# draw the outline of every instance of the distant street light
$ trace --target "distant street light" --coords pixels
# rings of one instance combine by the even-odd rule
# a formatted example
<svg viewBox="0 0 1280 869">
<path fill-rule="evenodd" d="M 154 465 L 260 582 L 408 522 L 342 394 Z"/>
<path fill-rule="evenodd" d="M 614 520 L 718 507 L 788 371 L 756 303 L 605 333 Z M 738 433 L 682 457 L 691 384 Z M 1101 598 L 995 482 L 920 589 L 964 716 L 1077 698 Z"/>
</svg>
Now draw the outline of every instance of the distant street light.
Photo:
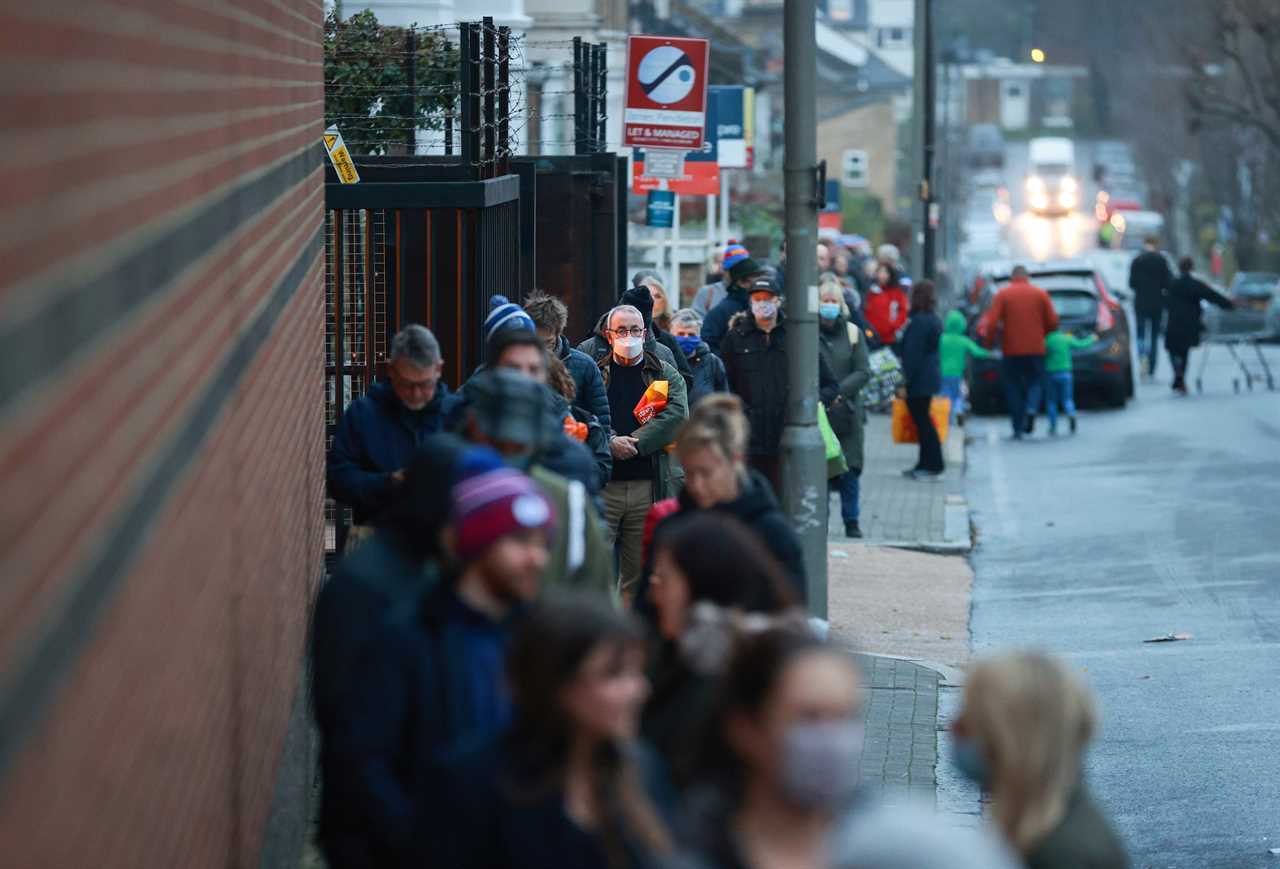
<svg viewBox="0 0 1280 869">
<path fill-rule="evenodd" d="M 1033 62 L 1039 64 L 1044 63 L 1046 59 L 1046 54 L 1041 48 L 1033 48 L 1030 55 Z"/>
</svg>

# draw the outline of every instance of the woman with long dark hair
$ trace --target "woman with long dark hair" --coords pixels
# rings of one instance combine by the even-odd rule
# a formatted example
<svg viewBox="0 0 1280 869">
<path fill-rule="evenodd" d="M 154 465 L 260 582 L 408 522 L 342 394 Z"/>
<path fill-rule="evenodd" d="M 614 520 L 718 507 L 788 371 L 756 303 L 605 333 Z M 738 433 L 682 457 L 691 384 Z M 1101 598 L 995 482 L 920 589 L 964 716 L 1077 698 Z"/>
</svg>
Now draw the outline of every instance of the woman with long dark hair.
<svg viewBox="0 0 1280 869">
<path fill-rule="evenodd" d="M 698 783 L 688 796 L 695 848 L 708 863 L 722 869 L 773 869 L 779 867 L 818 869 L 832 865 L 833 835 L 854 804 L 863 739 L 859 676 L 850 657 L 803 631 L 770 630 L 743 638 L 726 673 L 719 702 L 699 753 Z"/>
<path fill-rule="evenodd" d="M 903 472 L 905 476 L 915 479 L 933 478 L 941 475 L 945 468 L 939 435 L 930 415 L 930 405 L 933 397 L 941 391 L 941 373 L 939 349 L 942 332 L 942 324 L 936 313 L 936 290 L 932 281 L 924 280 L 915 285 L 912 290 L 910 316 L 901 341 L 901 354 L 905 385 L 900 389 L 918 433 L 919 457 L 916 466 Z"/>
<path fill-rule="evenodd" d="M 677 784 L 686 782 L 697 746 L 693 740 L 709 715 L 736 632 L 744 623 L 757 624 L 791 616 L 800 627 L 805 619 L 797 608 L 798 600 L 782 568 L 754 533 L 733 517 L 711 511 L 690 511 L 673 517 L 656 531 L 649 595 L 654 607 L 659 649 L 653 673 L 653 691 L 642 717 L 642 733 L 668 765 Z"/>
<path fill-rule="evenodd" d="M 637 619 L 613 609 L 605 600 L 582 596 L 542 602 L 528 614 L 509 651 L 508 674 L 515 712 L 511 729 L 497 740 L 463 752 L 447 764 L 439 801 L 449 866 L 470 869 L 515 869 L 521 867 L 556 867 L 560 869 L 640 869 L 654 865 L 672 850 L 667 828 L 651 794 L 661 790 L 657 764 L 636 746 L 640 709 L 649 691 L 645 673 L 645 634 Z"/>
</svg>

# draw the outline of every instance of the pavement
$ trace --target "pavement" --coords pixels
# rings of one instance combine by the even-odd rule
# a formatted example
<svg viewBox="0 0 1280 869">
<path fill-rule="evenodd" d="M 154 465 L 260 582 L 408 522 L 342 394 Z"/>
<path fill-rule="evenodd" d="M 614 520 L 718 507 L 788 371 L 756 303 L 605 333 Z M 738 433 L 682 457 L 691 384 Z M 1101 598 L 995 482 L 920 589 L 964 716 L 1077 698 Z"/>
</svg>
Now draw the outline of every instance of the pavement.
<svg viewBox="0 0 1280 869">
<path fill-rule="evenodd" d="M 968 509 L 963 496 L 964 429 L 951 426 L 944 450 L 947 470 L 940 479 L 928 481 L 914 481 L 901 476 L 902 469 L 914 467 L 919 449 L 915 444 L 896 444 L 892 441 L 889 415 L 869 414 L 865 426 L 864 466 L 861 481 L 861 527 L 865 541 L 888 546 L 948 552 L 963 552 L 970 548 Z M 829 530 L 832 537 L 843 538 L 843 529 L 838 494 L 832 493 Z"/>
<path fill-rule="evenodd" d="M 1167 358 L 1157 384 L 1140 386 L 1137 399 L 1123 411 L 1084 411 L 1076 437 L 1039 436 L 1017 444 L 1006 438 L 1007 421 L 992 418 L 973 422 L 965 482 L 979 539 L 972 557 L 974 570 L 972 630 L 975 655 L 1012 647 L 1040 647 L 1060 655 L 1086 679 L 1098 697 L 1101 726 L 1087 756 L 1087 777 L 1096 797 L 1126 843 L 1135 867 L 1260 867 L 1280 865 L 1269 849 L 1280 847 L 1280 582 L 1280 548 L 1276 544 L 1280 498 L 1280 394 L 1264 390 L 1234 395 L 1231 381 L 1238 373 L 1227 355 L 1214 353 L 1204 377 L 1204 394 L 1179 399 L 1169 393 Z M 1162 643 L 1143 642 L 1168 633 L 1190 634 L 1190 640 Z M 1280 347 L 1265 348 L 1273 365 L 1280 365 Z"/>
<path fill-rule="evenodd" d="M 968 628 L 972 574 L 963 555 L 970 547 L 968 508 L 962 494 L 965 459 L 964 430 L 953 428 L 946 443 L 947 473 L 937 482 L 918 482 L 902 477 L 901 470 L 915 464 L 917 446 L 892 444 L 889 417 L 873 414 L 867 420 L 865 462 L 862 481 L 862 541 L 844 538 L 838 496 L 833 498 L 829 546 L 829 618 L 833 639 L 855 650 L 868 688 L 866 731 L 861 772 L 862 786 L 891 805 L 910 800 L 930 803 L 962 823 L 976 823 L 979 816 L 979 793 L 939 762 L 949 751 L 948 724 L 958 708 L 969 647 Z"/>
</svg>

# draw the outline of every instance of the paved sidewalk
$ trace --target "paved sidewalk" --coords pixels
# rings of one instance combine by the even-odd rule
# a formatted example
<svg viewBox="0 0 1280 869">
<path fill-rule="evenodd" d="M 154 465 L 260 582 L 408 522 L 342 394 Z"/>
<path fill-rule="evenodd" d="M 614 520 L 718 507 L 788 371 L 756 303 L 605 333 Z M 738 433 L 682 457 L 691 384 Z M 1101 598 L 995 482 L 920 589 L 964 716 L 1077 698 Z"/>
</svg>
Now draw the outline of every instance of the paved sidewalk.
<svg viewBox="0 0 1280 869">
<path fill-rule="evenodd" d="M 914 466 L 919 448 L 913 444 L 892 443 L 890 417 L 885 414 L 869 414 L 865 429 L 864 467 L 861 480 L 861 529 L 867 542 L 939 550 L 967 550 L 969 546 L 968 510 L 961 493 L 964 461 L 964 430 L 954 426 L 950 429 L 944 451 L 948 468 L 941 479 L 930 481 L 917 481 L 902 477 L 902 470 Z M 832 493 L 830 513 L 830 536 L 843 539 L 843 523 L 841 519 L 838 493 Z"/>
<path fill-rule="evenodd" d="M 863 667 L 870 698 L 866 716 L 866 733 L 860 771 L 860 782 L 873 794 L 892 806 L 909 800 L 934 803 L 936 790 L 937 732 L 940 673 L 923 666 L 903 660 L 859 654 L 857 658 Z"/>
</svg>

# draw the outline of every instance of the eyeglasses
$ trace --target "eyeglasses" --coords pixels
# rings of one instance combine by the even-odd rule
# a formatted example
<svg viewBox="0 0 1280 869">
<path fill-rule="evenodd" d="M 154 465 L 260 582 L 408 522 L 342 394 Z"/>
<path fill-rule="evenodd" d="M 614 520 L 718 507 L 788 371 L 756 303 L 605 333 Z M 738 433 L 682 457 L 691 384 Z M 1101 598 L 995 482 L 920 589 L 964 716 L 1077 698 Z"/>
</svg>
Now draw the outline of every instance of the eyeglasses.
<svg viewBox="0 0 1280 869">
<path fill-rule="evenodd" d="M 635 337 L 641 337 L 644 333 L 644 328 L 640 326 L 634 326 L 632 327 L 620 327 L 616 329 L 609 330 L 611 334 L 618 338 Z"/>
</svg>

